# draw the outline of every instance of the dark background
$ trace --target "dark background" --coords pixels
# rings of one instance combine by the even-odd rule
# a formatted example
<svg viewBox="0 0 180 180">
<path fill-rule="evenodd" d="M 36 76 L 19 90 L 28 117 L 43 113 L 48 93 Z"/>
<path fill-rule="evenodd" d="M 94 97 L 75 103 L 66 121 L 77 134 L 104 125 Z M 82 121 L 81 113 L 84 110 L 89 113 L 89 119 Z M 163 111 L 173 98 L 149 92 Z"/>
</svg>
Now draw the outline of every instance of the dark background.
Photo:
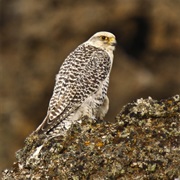
<svg viewBox="0 0 180 180">
<path fill-rule="evenodd" d="M 112 1 L 108 0 L 88 0 L 84 1 L 76 0 L 31 0 L 27 1 L 23 0 L 0 0 L 0 40 L 1 44 L 0 49 L 0 142 L 0 170 L 11 166 L 15 159 L 14 154 L 19 148 L 23 147 L 23 143 L 26 136 L 30 134 L 41 122 L 45 116 L 50 98 L 52 94 L 55 77 L 65 57 L 81 43 L 85 41 L 97 31 L 105 30 L 113 33 L 117 36 L 118 45 L 115 52 L 115 57 L 109 87 L 110 109 L 108 114 L 106 120 L 112 121 L 123 105 L 139 98 L 146 98 L 150 96 L 155 99 L 161 99 L 180 93 L 180 0 L 116 0 Z"/>
</svg>

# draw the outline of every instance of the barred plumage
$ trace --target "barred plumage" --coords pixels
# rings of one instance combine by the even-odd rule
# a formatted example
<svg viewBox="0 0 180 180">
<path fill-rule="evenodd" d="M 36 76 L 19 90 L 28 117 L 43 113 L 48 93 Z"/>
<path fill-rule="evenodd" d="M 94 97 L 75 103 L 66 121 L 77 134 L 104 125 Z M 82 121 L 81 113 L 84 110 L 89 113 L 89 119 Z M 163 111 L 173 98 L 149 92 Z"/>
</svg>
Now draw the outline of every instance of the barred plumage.
<svg viewBox="0 0 180 180">
<path fill-rule="evenodd" d="M 56 81 L 52 97 L 49 104 L 47 115 L 41 125 L 37 128 L 36 132 L 40 133 L 44 133 L 51 136 L 64 135 L 71 125 L 79 119 L 85 116 L 92 118 L 98 118 L 102 119 L 108 111 L 109 101 L 107 96 L 107 92 L 109 80 L 109 77 L 113 61 L 113 52 L 114 48 L 116 42 L 115 37 L 112 33 L 106 32 L 99 32 L 92 36 L 89 40 L 84 43 L 80 45 L 66 58 L 59 71 L 56 77 Z"/>
</svg>

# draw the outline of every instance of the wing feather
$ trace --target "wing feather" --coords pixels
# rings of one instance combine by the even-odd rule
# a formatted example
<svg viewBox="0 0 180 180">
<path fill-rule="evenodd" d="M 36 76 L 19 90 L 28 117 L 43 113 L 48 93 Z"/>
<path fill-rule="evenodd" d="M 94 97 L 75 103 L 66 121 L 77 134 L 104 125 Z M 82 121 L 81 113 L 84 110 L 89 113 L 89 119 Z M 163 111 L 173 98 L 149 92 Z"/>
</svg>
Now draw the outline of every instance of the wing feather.
<svg viewBox="0 0 180 180">
<path fill-rule="evenodd" d="M 103 50 L 94 47 L 83 47 L 83 51 L 80 58 L 76 53 L 76 51 L 68 57 L 63 66 L 66 67 L 66 64 L 70 63 L 70 67 L 65 68 L 65 70 L 61 69 L 56 79 L 56 85 L 60 83 L 60 89 L 56 89 L 57 86 L 55 86 L 54 92 L 52 97 L 50 101 L 49 109 L 46 117 L 43 122 L 38 129 L 39 130 L 46 132 L 50 131 L 52 129 L 64 119 L 66 118 L 78 109 L 86 98 L 93 94 L 97 92 L 99 87 L 101 83 L 105 80 L 109 73 L 111 68 L 111 61 L 109 55 Z M 92 53 L 88 52 L 89 48 L 92 50 Z M 80 62 L 81 58 L 84 61 Z M 79 64 L 76 62 L 79 61 Z M 64 77 L 64 73 L 66 74 Z M 69 62 L 67 61 L 72 60 Z M 83 58 L 82 56 L 83 53 Z"/>
</svg>

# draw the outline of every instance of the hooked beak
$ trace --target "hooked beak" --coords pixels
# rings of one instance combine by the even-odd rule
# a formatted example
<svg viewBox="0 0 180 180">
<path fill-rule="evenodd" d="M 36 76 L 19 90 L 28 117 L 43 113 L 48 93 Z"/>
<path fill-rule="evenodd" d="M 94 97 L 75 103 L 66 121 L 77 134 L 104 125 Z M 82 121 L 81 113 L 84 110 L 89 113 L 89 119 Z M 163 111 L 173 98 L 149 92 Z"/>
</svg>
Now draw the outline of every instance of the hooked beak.
<svg viewBox="0 0 180 180">
<path fill-rule="evenodd" d="M 115 42 L 111 43 L 112 46 L 116 46 L 117 44 L 116 40 Z"/>
</svg>

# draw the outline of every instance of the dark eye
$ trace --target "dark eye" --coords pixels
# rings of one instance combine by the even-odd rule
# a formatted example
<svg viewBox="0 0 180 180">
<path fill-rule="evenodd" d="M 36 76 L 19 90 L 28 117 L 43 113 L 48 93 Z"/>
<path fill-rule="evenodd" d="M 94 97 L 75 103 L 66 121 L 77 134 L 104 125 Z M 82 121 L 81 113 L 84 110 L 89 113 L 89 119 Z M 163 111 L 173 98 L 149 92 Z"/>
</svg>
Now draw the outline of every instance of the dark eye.
<svg viewBox="0 0 180 180">
<path fill-rule="evenodd" d="M 101 36 L 102 41 L 103 40 L 106 40 L 108 38 L 105 36 Z"/>
</svg>

